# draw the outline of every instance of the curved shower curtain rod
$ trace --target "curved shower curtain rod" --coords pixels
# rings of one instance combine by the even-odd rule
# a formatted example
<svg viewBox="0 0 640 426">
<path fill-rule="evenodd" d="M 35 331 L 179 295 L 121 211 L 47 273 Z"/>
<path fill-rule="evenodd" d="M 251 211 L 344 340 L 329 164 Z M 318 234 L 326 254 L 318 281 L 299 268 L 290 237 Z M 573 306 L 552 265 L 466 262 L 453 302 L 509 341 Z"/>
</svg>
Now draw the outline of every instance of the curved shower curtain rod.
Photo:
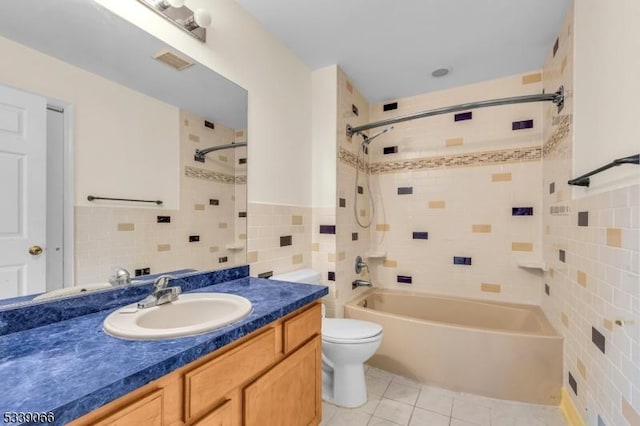
<svg viewBox="0 0 640 426">
<path fill-rule="evenodd" d="M 557 105 L 559 113 L 564 105 L 564 88 L 562 85 L 556 92 L 549 94 L 542 93 L 542 94 L 505 98 L 466 103 L 421 112 L 383 120 L 355 127 L 347 126 L 346 133 L 349 137 L 361 132 L 374 128 L 393 124 L 411 120 L 454 112 L 464 111 L 472 109 L 495 106 L 513 104 L 537 102 L 550 101 Z"/>
<path fill-rule="evenodd" d="M 212 152 L 225 149 L 242 147 L 247 146 L 247 142 L 239 142 L 237 143 L 233 143 L 222 145 L 212 147 L 208 148 L 202 150 L 198 149 L 195 150 L 194 160 L 200 162 L 205 162 L 205 155 Z"/>
</svg>

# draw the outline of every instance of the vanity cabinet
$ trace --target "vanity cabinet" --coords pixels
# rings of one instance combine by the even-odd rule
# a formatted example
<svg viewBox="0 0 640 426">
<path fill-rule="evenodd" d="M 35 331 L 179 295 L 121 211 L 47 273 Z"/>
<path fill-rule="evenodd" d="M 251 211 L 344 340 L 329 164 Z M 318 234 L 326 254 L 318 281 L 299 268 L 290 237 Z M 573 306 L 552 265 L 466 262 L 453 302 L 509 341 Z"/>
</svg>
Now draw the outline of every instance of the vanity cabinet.
<svg viewBox="0 0 640 426">
<path fill-rule="evenodd" d="M 321 366 L 321 311 L 319 302 L 314 302 L 232 343 L 90 413 L 70 423 L 74 426 L 95 425 L 105 426 L 148 425 L 190 425 L 197 426 L 278 425 L 316 425 L 321 421 L 322 393 Z"/>
</svg>

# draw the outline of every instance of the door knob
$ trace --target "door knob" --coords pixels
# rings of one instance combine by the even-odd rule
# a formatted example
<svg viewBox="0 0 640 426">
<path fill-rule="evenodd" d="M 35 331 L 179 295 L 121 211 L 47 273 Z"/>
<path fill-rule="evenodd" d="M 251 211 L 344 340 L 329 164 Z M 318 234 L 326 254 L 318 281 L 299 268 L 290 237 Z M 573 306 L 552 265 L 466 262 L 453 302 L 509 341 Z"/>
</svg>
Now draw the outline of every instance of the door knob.
<svg viewBox="0 0 640 426">
<path fill-rule="evenodd" d="M 28 249 L 29 254 L 36 256 L 42 254 L 43 250 L 40 246 L 36 245 L 32 246 Z"/>
</svg>

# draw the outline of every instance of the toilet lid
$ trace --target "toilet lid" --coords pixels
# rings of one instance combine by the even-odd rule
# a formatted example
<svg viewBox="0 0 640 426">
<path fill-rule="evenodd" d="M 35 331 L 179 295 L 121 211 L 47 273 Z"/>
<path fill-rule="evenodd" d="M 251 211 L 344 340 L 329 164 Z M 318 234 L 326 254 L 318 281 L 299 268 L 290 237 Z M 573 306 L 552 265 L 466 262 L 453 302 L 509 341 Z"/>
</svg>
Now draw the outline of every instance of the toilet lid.
<svg viewBox="0 0 640 426">
<path fill-rule="evenodd" d="M 382 333 L 382 327 L 375 323 L 360 320 L 350 319 L 322 318 L 322 338 L 331 341 L 354 341 L 368 339 L 377 336 Z"/>
</svg>

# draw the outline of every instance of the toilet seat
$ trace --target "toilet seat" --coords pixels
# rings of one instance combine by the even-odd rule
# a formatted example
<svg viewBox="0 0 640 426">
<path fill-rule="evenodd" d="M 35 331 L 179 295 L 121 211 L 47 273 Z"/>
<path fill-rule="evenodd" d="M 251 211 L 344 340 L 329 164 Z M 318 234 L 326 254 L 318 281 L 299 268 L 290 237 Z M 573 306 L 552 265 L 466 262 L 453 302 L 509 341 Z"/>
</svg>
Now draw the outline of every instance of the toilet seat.
<svg viewBox="0 0 640 426">
<path fill-rule="evenodd" d="M 351 319 L 322 318 L 322 340 L 330 343 L 361 344 L 372 342 L 380 339 L 382 334 L 382 328 L 380 325 L 366 321 Z"/>
</svg>

